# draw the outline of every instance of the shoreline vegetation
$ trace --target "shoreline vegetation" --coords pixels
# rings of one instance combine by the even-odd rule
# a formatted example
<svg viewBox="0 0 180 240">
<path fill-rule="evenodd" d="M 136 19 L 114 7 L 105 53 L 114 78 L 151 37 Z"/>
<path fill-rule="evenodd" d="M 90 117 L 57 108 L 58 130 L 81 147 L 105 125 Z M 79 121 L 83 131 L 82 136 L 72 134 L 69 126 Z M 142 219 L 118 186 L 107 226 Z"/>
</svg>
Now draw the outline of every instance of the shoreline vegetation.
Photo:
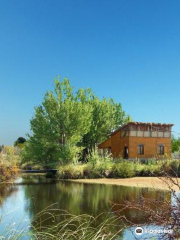
<svg viewBox="0 0 180 240">
<path fill-rule="evenodd" d="M 20 159 L 19 154 L 16 153 L 16 149 L 14 147 L 10 146 L 0 146 L 0 183 L 12 183 L 14 179 L 15 179 L 18 174 L 18 169 L 17 165 L 20 163 Z"/>
<path fill-rule="evenodd" d="M 16 167 L 10 167 L 6 165 L 2 164 L 0 164 L 0 183 L 5 184 L 13 183 L 14 179 L 18 176 L 18 171 Z"/>
<path fill-rule="evenodd" d="M 95 152 L 89 159 L 88 163 L 74 163 L 59 166 L 57 176 L 55 176 L 59 179 L 97 179 L 106 178 L 110 179 L 114 178 L 116 179 L 121 178 L 144 177 L 163 177 L 167 176 L 176 177 L 180 177 L 180 161 L 172 159 L 151 159 L 143 161 L 137 160 L 133 160 L 113 159 L 110 155 L 100 156 Z"/>
<path fill-rule="evenodd" d="M 135 187 L 154 188 L 164 190 L 169 190 L 167 184 L 165 184 L 164 177 L 169 176 L 172 178 L 180 177 L 180 161 L 171 159 L 152 159 L 141 161 L 137 159 L 133 161 L 120 159 L 113 159 L 111 155 L 99 156 L 95 150 L 90 157 L 87 163 L 77 162 L 61 165 L 55 165 L 53 169 L 57 169 L 58 171 L 55 176 L 52 172 L 46 174 L 46 177 L 55 179 L 60 180 L 67 180 L 80 183 L 107 184 L 113 185 Z M 27 169 L 30 165 L 21 164 L 20 157 L 18 157 L 14 154 L 7 154 L 2 157 L 1 155 L 0 174 L 0 183 L 13 183 L 14 179 L 19 176 L 19 169 Z M 32 165 L 32 169 L 37 169 L 42 170 L 44 167 L 40 165 Z M 174 185 L 172 187 L 175 191 L 179 191 L 178 187 Z M 12 161 L 14 167 L 11 166 Z"/>
<path fill-rule="evenodd" d="M 180 191 L 179 187 L 172 183 L 169 179 L 170 178 L 178 181 L 180 187 L 180 180 L 176 179 L 180 176 L 180 161 L 171 159 L 151 159 L 144 161 L 136 160 L 132 161 L 120 159 L 112 159 L 111 155 L 99 156 L 95 151 L 90 158 L 88 163 L 78 164 L 73 164 L 63 165 L 59 167 L 59 170 L 56 176 L 57 179 L 66 180 L 81 183 L 106 184 L 124 186 L 135 187 L 154 188 L 164 190 L 170 190 L 169 185 L 172 189 L 176 191 Z"/>
</svg>

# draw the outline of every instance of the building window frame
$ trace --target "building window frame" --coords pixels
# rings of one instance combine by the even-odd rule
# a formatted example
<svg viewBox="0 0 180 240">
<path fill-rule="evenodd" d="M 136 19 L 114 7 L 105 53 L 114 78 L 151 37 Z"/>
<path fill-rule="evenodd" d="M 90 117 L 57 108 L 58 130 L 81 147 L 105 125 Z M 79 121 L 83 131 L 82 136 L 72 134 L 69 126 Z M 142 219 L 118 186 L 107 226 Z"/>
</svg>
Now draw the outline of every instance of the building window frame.
<svg viewBox="0 0 180 240">
<path fill-rule="evenodd" d="M 138 155 L 144 155 L 144 144 L 138 144 L 138 150 L 137 148 Z"/>
<path fill-rule="evenodd" d="M 163 144 L 159 144 L 158 147 L 158 155 L 164 155 L 165 151 L 165 148 Z"/>
</svg>

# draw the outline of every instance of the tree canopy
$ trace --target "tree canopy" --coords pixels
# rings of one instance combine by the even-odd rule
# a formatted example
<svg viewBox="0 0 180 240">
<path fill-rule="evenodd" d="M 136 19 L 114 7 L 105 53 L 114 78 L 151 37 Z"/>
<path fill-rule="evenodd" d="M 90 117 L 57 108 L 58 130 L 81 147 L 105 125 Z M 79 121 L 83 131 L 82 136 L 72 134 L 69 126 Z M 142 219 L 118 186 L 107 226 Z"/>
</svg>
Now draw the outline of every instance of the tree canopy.
<svg viewBox="0 0 180 240">
<path fill-rule="evenodd" d="M 171 145 L 171 149 L 172 153 L 176 152 L 180 150 L 180 138 L 176 138 L 173 136 L 172 135 Z"/>
<path fill-rule="evenodd" d="M 58 77 L 55 81 L 55 87 L 54 91 L 48 91 L 45 95 L 44 99 L 41 105 L 35 108 L 35 114 L 30 122 L 32 135 L 28 135 L 28 140 L 22 153 L 23 161 L 29 161 L 51 165 L 58 162 L 65 163 L 72 161 L 77 161 L 81 154 L 83 149 L 86 149 L 88 154 L 90 154 L 97 144 L 106 139 L 111 132 L 121 125 L 131 120 L 130 116 L 123 111 L 121 104 L 114 102 L 113 99 L 108 99 L 104 98 L 101 100 L 96 96 L 92 92 L 89 88 L 85 90 L 81 88 L 74 92 L 68 79 L 64 79 L 61 83 Z"/>
<path fill-rule="evenodd" d="M 23 147 L 25 142 L 26 142 L 26 139 L 22 137 L 19 137 L 14 143 L 14 147 L 17 147 L 22 148 Z"/>
</svg>

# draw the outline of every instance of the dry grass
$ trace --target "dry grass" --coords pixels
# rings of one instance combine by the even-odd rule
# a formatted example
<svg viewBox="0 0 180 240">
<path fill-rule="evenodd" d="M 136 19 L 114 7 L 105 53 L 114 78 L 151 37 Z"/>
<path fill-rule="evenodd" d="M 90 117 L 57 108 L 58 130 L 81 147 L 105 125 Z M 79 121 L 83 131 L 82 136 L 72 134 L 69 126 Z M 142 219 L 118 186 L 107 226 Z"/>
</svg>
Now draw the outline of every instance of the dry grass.
<svg viewBox="0 0 180 240">
<path fill-rule="evenodd" d="M 96 217 L 90 215 L 84 214 L 77 216 L 63 210 L 53 209 L 49 209 L 49 207 L 36 215 L 30 225 L 27 225 L 20 230 L 15 229 L 14 224 L 10 224 L 4 231 L 1 235 L 0 239 L 19 240 L 26 238 L 32 240 L 110 240 L 117 239 L 118 236 L 121 236 L 121 232 L 124 230 L 119 227 L 119 217 L 115 216 L 110 217 L 106 219 L 106 214 L 104 217 L 105 220 L 101 223 L 97 225 L 98 219 L 101 215 L 106 213 L 103 213 Z M 22 222 L 18 223 L 18 225 L 20 228 L 22 223 L 24 227 L 24 223 L 22 219 Z M 119 228 L 119 230 L 112 230 L 115 228 Z M 58 220 L 60 217 L 61 221 Z M 46 223 L 51 223 L 50 225 Z"/>
</svg>

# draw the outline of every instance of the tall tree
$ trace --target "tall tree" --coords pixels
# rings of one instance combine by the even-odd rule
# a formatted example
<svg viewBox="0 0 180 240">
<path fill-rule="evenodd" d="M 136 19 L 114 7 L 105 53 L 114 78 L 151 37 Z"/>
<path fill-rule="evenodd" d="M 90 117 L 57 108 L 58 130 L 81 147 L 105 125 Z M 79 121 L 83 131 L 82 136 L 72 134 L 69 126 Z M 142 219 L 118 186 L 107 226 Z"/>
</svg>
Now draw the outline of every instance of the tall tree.
<svg viewBox="0 0 180 240">
<path fill-rule="evenodd" d="M 31 128 L 33 134 L 32 136 L 28 135 L 29 139 L 22 154 L 24 161 L 30 159 L 33 161 L 43 163 L 45 164 L 54 163 L 58 161 L 67 162 L 71 160 L 76 158 L 77 153 L 82 149 L 77 147 L 76 146 L 77 142 L 81 141 L 81 137 L 89 131 L 91 120 L 91 106 L 87 104 L 90 93 L 90 91 L 88 90 L 79 89 L 75 94 L 67 78 L 60 82 L 58 78 L 55 81 L 55 88 L 54 92 L 50 91 L 46 93 L 43 102 L 41 106 L 35 108 L 35 116 L 30 120 Z"/>
<path fill-rule="evenodd" d="M 93 151 L 97 144 L 106 139 L 111 132 L 123 124 L 130 120 L 129 115 L 126 115 L 122 108 L 121 104 L 116 103 L 111 99 L 107 99 L 105 98 L 101 100 L 92 93 L 90 89 L 80 89 L 76 92 L 74 92 L 67 78 L 61 82 L 56 78 L 54 92 L 50 91 L 47 92 L 41 106 L 35 108 L 35 116 L 30 120 L 32 135 L 28 135 L 28 139 L 22 152 L 23 161 L 30 161 L 47 164 L 60 162 L 65 163 L 77 159 L 84 148 L 83 153 L 87 153 L 83 157 Z"/>
<path fill-rule="evenodd" d="M 116 103 L 113 99 L 108 99 L 104 98 L 101 100 L 95 96 L 93 95 L 91 99 L 90 100 L 90 104 L 92 107 L 92 116 L 91 121 L 90 128 L 87 134 L 84 135 L 81 144 L 85 147 L 84 152 L 84 156 L 82 157 L 86 158 L 87 156 L 86 155 L 91 153 L 96 147 L 98 143 L 100 143 L 106 139 L 109 135 L 111 133 L 119 127 L 126 123 L 130 121 L 132 121 L 131 117 L 124 112 L 120 103 Z"/>
</svg>

